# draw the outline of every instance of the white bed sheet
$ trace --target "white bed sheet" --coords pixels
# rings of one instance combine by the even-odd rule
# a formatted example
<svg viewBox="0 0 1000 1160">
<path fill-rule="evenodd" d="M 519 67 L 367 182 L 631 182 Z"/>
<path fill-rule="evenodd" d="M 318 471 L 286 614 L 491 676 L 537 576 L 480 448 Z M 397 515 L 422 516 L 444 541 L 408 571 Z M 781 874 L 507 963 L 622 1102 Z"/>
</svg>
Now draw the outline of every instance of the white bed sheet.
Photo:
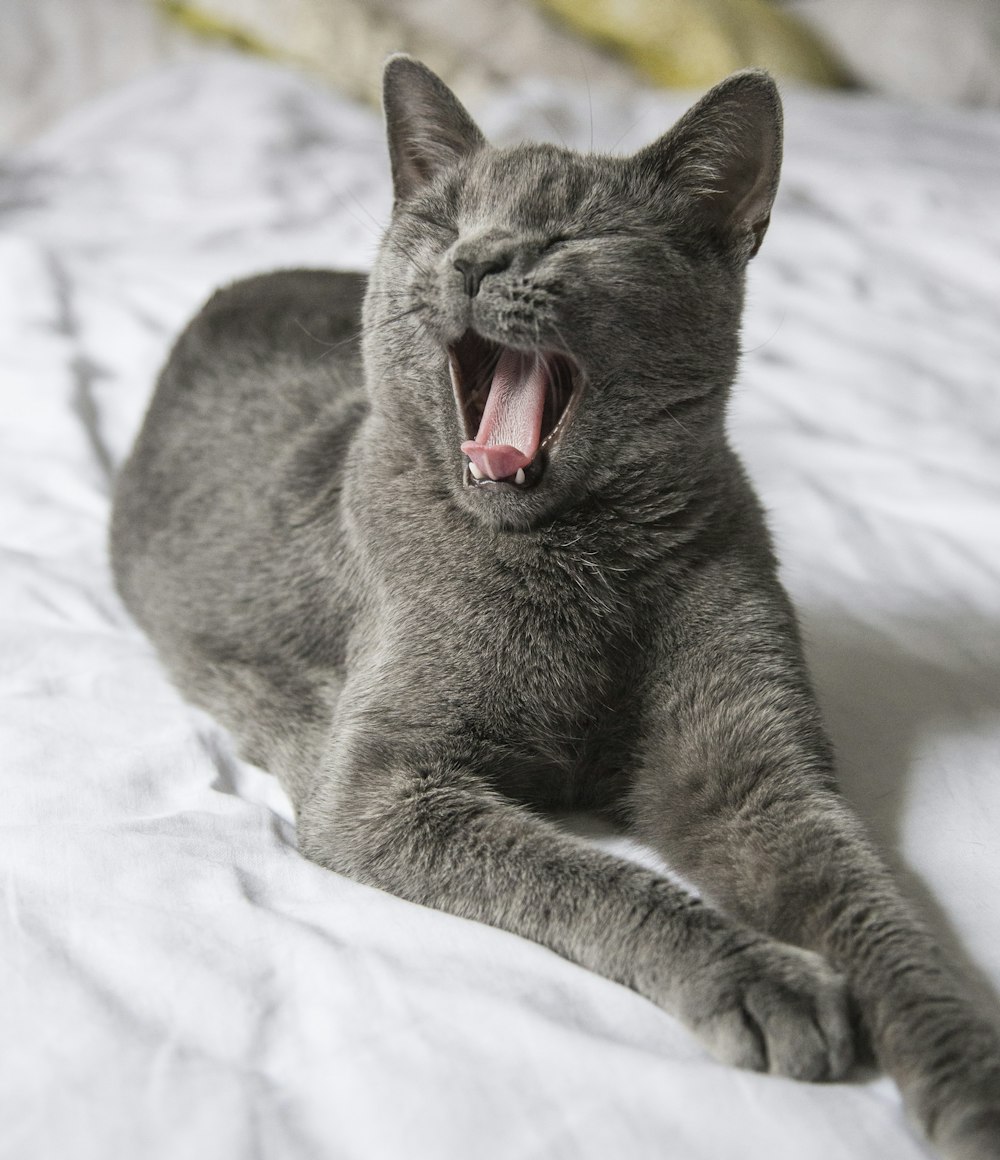
<svg viewBox="0 0 1000 1160">
<path fill-rule="evenodd" d="M 4 903 L 0 910 L 0 1156 L 28 1160 L 520 1158 L 660 1160 L 913 1160 L 930 1154 L 905 1125 L 894 1087 L 879 1076 L 819 1087 L 729 1070 L 713 1062 L 678 1024 L 639 997 L 514 936 L 409 904 L 322 871 L 296 854 L 289 804 L 271 777 L 236 760 L 224 732 L 176 695 L 113 593 L 105 552 L 110 472 L 127 452 L 170 339 L 215 285 L 248 272 L 298 264 L 365 268 L 390 201 L 379 119 L 270 66 L 223 60 L 165 73 L 93 106 L 0 166 L 0 864 Z M 770 509 L 849 794 L 987 994 L 1000 989 L 1000 115 L 911 110 L 871 99 L 789 92 L 786 176 L 771 232 L 751 274 L 744 365 L 731 427 Z M 625 149 L 658 135 L 682 106 L 666 95 L 561 93 L 529 81 L 480 113 L 494 136 L 559 135 L 578 143 Z"/>
</svg>

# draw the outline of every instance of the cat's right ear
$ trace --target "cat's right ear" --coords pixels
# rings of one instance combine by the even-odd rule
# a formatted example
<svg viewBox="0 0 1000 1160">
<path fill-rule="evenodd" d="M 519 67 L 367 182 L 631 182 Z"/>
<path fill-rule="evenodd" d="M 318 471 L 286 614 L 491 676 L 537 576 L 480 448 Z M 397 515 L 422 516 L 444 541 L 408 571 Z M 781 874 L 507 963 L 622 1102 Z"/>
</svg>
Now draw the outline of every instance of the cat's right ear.
<svg viewBox="0 0 1000 1160">
<path fill-rule="evenodd" d="M 410 196 L 440 172 L 486 144 L 484 136 L 449 88 L 427 66 L 408 56 L 400 54 L 391 57 L 386 64 L 383 81 L 383 101 L 395 197 L 401 199 Z"/>
<path fill-rule="evenodd" d="M 732 75 L 709 91 L 669 132 L 637 155 L 638 164 L 664 188 L 679 210 L 711 233 L 725 248 L 745 261 L 756 254 L 767 228 L 779 178 L 782 156 L 782 105 L 774 80 L 764 70 L 750 69 Z"/>
</svg>

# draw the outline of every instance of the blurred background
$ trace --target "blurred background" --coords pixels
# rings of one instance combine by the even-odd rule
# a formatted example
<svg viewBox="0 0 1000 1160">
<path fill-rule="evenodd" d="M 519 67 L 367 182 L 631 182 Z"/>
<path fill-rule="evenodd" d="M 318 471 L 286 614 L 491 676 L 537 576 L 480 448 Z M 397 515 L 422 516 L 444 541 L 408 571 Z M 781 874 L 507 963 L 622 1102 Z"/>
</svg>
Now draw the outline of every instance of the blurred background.
<svg viewBox="0 0 1000 1160">
<path fill-rule="evenodd" d="M 222 52 L 255 54 L 287 63 L 319 78 L 342 93 L 376 103 L 381 61 L 389 51 L 406 50 L 423 58 L 468 97 L 483 93 L 523 74 L 541 74 L 596 86 L 642 81 L 668 87 L 703 88 L 743 65 L 763 65 L 785 81 L 871 90 L 923 103 L 1000 106 L 1000 0 L 0 0 L 0 147 L 29 140 L 78 103 L 169 62 Z"/>
</svg>

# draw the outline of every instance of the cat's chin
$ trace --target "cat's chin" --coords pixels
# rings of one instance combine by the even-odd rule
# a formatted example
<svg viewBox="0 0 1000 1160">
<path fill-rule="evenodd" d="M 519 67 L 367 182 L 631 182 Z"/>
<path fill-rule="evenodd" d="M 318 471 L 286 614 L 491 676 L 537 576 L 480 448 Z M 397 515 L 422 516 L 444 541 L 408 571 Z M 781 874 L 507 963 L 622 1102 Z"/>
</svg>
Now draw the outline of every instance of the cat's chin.
<svg viewBox="0 0 1000 1160">
<path fill-rule="evenodd" d="M 566 507 L 565 497 L 561 494 L 564 489 L 553 485 L 553 480 L 541 478 L 536 486 L 519 485 L 509 481 L 475 481 L 466 469 L 463 480 L 457 489 L 457 498 L 461 506 L 482 524 L 500 532 L 525 532 L 548 522 Z"/>
<path fill-rule="evenodd" d="M 457 409 L 466 439 L 460 446 L 465 458 L 463 486 L 485 493 L 528 493 L 541 483 L 549 463 L 571 423 L 583 392 L 585 378 L 579 365 L 564 352 L 547 349 L 527 349 L 505 345 L 468 329 L 458 341 L 447 347 L 448 364 Z"/>
</svg>

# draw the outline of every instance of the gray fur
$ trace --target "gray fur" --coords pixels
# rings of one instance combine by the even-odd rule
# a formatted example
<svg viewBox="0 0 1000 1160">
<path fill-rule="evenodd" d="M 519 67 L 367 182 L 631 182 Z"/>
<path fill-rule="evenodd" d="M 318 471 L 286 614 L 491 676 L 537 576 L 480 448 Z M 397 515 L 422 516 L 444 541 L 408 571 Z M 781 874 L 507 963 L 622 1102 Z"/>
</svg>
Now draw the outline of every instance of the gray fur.
<svg viewBox="0 0 1000 1160">
<path fill-rule="evenodd" d="M 516 932 L 636 990 L 686 1022 L 722 1060 L 804 1079 L 838 1079 L 851 1066 L 853 1037 L 845 979 L 883 1066 L 898 1080 L 914 1117 L 952 1160 L 1000 1158 L 1000 1046 L 835 790 L 831 757 L 759 505 L 723 433 L 728 393 L 736 371 L 745 264 L 762 240 L 781 165 L 780 101 L 764 73 L 741 73 L 714 89 L 665 136 L 632 158 L 580 155 L 544 144 L 492 149 L 449 91 L 420 64 L 397 56 L 386 67 L 386 105 L 397 203 L 371 277 L 301 270 L 248 279 L 216 294 L 177 342 L 116 493 L 112 541 L 118 587 L 182 690 L 232 728 L 246 756 L 278 773 L 296 805 L 300 849 L 320 864 L 403 897 Z M 536 487 L 469 486 L 445 349 L 469 327 L 508 346 L 569 351 L 586 373 L 583 401 Z M 610 808 L 705 892 L 706 904 L 664 879 L 568 836 L 537 811 L 539 806 Z M 486 271 L 470 296 L 461 264 Z"/>
</svg>

